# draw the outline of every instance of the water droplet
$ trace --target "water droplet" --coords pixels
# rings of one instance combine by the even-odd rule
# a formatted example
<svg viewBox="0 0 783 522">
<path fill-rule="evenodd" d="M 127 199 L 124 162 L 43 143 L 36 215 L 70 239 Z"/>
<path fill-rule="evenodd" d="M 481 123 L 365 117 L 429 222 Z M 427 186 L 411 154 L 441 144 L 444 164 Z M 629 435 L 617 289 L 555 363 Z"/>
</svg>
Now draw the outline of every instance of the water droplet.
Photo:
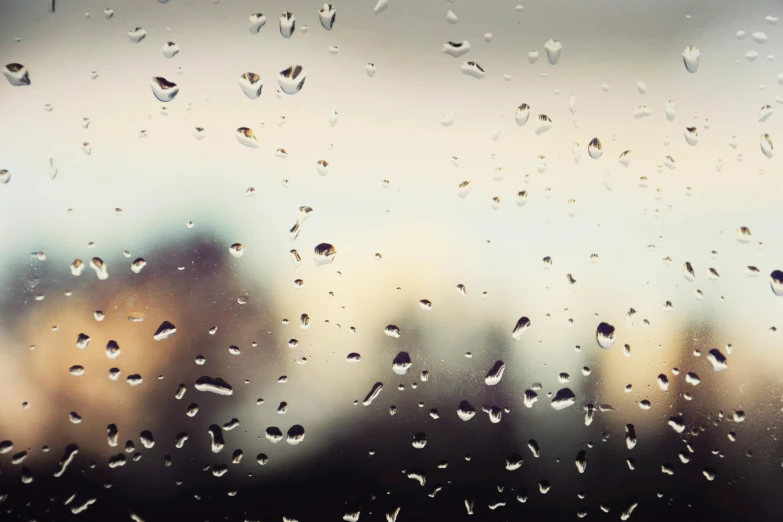
<svg viewBox="0 0 783 522">
<path fill-rule="evenodd" d="M 460 69 L 462 73 L 473 77 L 479 79 L 483 78 L 487 74 L 484 70 L 478 63 L 471 61 L 467 61 L 462 64 L 461 69 Z"/>
<path fill-rule="evenodd" d="M 557 410 L 561 410 L 566 408 L 575 404 L 575 396 L 572 391 L 568 388 L 562 388 L 556 393 L 554 398 L 551 401 L 551 405 L 553 409 Z"/>
<path fill-rule="evenodd" d="M 266 21 L 266 17 L 261 13 L 257 13 L 249 15 L 249 24 L 248 28 L 251 34 L 258 34 L 261 28 L 265 25 Z"/>
<path fill-rule="evenodd" d="M 178 45 L 174 42 L 169 41 L 163 44 L 162 50 L 162 54 L 167 58 L 173 58 L 179 53 L 180 49 Z"/>
<path fill-rule="evenodd" d="M 749 242 L 752 236 L 750 229 L 747 227 L 743 226 L 736 229 L 736 240 L 742 243 L 746 243 Z"/>
<path fill-rule="evenodd" d="M 465 54 L 470 51 L 470 44 L 466 39 L 461 42 L 453 42 L 449 41 L 443 44 L 442 51 L 440 52 L 448 54 L 454 57 L 459 57 Z"/>
<path fill-rule="evenodd" d="M 244 72 L 239 78 L 239 85 L 244 94 L 250 99 L 255 99 L 259 98 L 262 92 L 263 83 L 258 74 L 251 72 Z"/>
<path fill-rule="evenodd" d="M 426 434 L 419 432 L 413 435 L 412 446 L 417 449 L 422 449 L 426 446 L 427 442 Z"/>
<path fill-rule="evenodd" d="M 290 445 L 297 445 L 301 443 L 304 439 L 305 435 L 305 429 L 300 425 L 293 425 L 288 430 L 286 438 L 286 442 Z"/>
<path fill-rule="evenodd" d="M 240 257 L 243 255 L 244 251 L 243 245 L 240 243 L 233 243 L 229 248 L 229 252 L 232 256 L 236 257 Z"/>
<path fill-rule="evenodd" d="M 319 243 L 314 249 L 314 258 L 316 266 L 319 266 L 332 263 L 336 255 L 336 250 L 334 246 L 328 243 Z"/>
<path fill-rule="evenodd" d="M 31 82 L 29 77 L 29 73 L 26 67 L 17 63 L 11 63 L 4 66 L 3 71 L 4 75 L 12 86 L 29 86 Z"/>
<path fill-rule="evenodd" d="M 373 10 L 373 14 L 377 15 L 384 11 L 387 7 L 388 5 L 388 0 L 378 0 Z"/>
<path fill-rule="evenodd" d="M 134 260 L 131 266 L 132 271 L 137 274 L 141 272 L 143 268 L 147 265 L 147 262 L 142 258 L 136 258 L 138 259 Z"/>
<path fill-rule="evenodd" d="M 522 334 L 530 328 L 532 323 L 529 318 L 522 316 L 517 322 L 512 332 L 512 337 L 516 340 L 520 340 Z"/>
<path fill-rule="evenodd" d="M 475 416 L 476 412 L 475 408 L 466 400 L 464 400 L 458 405 L 457 412 L 460 419 L 464 421 L 469 421 Z"/>
<path fill-rule="evenodd" d="M 279 428 L 275 427 L 268 427 L 265 432 L 266 439 L 273 443 L 279 442 L 283 437 L 283 433 Z"/>
<path fill-rule="evenodd" d="M 161 341 L 169 338 L 173 336 L 176 332 L 176 327 L 171 322 L 167 321 L 163 321 L 154 334 L 153 339 L 157 341 Z"/>
<path fill-rule="evenodd" d="M 538 59 L 540 55 L 538 51 L 537 50 L 533 50 L 528 53 L 528 59 L 530 64 L 534 64 Z"/>
<path fill-rule="evenodd" d="M 104 280 L 108 279 L 108 272 L 106 264 L 98 257 L 93 257 L 91 260 L 90 265 L 96 273 L 99 280 Z"/>
<path fill-rule="evenodd" d="M 203 376 L 195 381 L 195 389 L 199 391 L 213 393 L 219 395 L 228 396 L 233 394 L 233 388 L 221 378 L 214 378 L 207 376 Z"/>
<path fill-rule="evenodd" d="M 577 455 L 575 460 L 575 464 L 579 473 L 584 473 L 586 469 L 587 465 L 586 456 L 586 451 L 581 449 Z"/>
<path fill-rule="evenodd" d="M 683 60 L 686 70 L 691 73 L 696 73 L 699 66 L 700 52 L 698 48 L 694 46 L 687 46 L 683 52 L 682 55 Z"/>
<path fill-rule="evenodd" d="M 162 102 L 170 102 L 176 97 L 179 91 L 179 87 L 174 83 L 169 81 L 162 77 L 153 77 L 150 81 L 150 85 L 155 98 Z"/>
<path fill-rule="evenodd" d="M 612 347 L 615 339 L 615 327 L 605 322 L 601 322 L 597 328 L 596 335 L 596 339 L 599 346 L 604 349 L 608 349 Z"/>
<path fill-rule="evenodd" d="M 773 270 L 770 275 L 770 286 L 774 294 L 778 296 L 783 296 L 783 271 L 779 270 Z"/>
<path fill-rule="evenodd" d="M 407 352 L 399 352 L 395 357 L 393 361 L 392 368 L 393 372 L 398 375 L 406 375 L 408 371 L 412 365 L 411 358 Z M 398 336 L 392 336 L 397 338 Z"/>
<path fill-rule="evenodd" d="M 292 95 L 298 93 L 304 85 L 306 78 L 306 72 L 301 65 L 292 65 L 278 73 L 278 83 L 283 91 L 287 94 Z"/>
<path fill-rule="evenodd" d="M 760 138 L 760 144 L 763 154 L 769 158 L 772 158 L 774 155 L 774 149 L 773 144 L 771 138 L 769 134 L 762 134 Z"/>
<path fill-rule="evenodd" d="M 638 500 L 635 497 L 626 502 L 621 515 L 621 520 L 625 521 L 629 519 L 631 515 L 634 510 L 638 505 Z"/>
<path fill-rule="evenodd" d="M 562 45 L 558 40 L 550 39 L 544 44 L 544 48 L 546 52 L 548 61 L 552 65 L 557 64 L 561 56 L 562 49 Z"/>
<path fill-rule="evenodd" d="M 667 424 L 672 427 L 673 430 L 679 434 L 685 431 L 685 423 L 684 419 L 680 416 L 675 416 L 670 418 Z"/>
<path fill-rule="evenodd" d="M 639 105 L 633 112 L 633 116 L 637 119 L 638 119 L 649 116 L 652 114 L 651 108 L 650 110 L 649 107 L 645 105 Z"/>
<path fill-rule="evenodd" d="M 224 441 L 221 427 L 216 424 L 213 424 L 208 427 L 208 434 L 210 435 L 211 443 L 211 449 L 213 453 L 219 453 L 223 449 L 225 445 Z"/>
<path fill-rule="evenodd" d="M 538 135 L 542 134 L 550 129 L 552 125 L 552 121 L 550 117 L 544 114 L 539 114 L 537 118 L 537 124 L 535 132 Z M 543 171 L 546 167 L 545 161 L 543 164 L 543 170 L 541 164 L 544 158 L 543 156 L 538 156 L 539 162 L 538 169 L 541 174 Z"/>
<path fill-rule="evenodd" d="M 295 18 L 293 14 L 285 10 L 281 15 L 279 19 L 279 27 L 280 33 L 283 37 L 287 38 L 291 37 L 295 30 Z"/>
<path fill-rule="evenodd" d="M 327 30 L 331 30 L 334 24 L 336 17 L 336 11 L 333 5 L 325 3 L 319 11 L 319 17 L 322 27 Z"/>
<path fill-rule="evenodd" d="M 758 119 L 759 122 L 764 122 L 769 119 L 774 112 L 774 108 L 770 105 L 765 105 L 761 107 Z"/>
<path fill-rule="evenodd" d="M 258 148 L 258 142 L 253 132 L 250 128 L 244 127 L 239 127 L 236 131 L 236 138 L 241 144 L 251 148 Z"/>
<path fill-rule="evenodd" d="M 131 28 L 127 33 L 128 37 L 132 43 L 138 43 L 142 41 L 146 36 L 146 32 L 143 28 L 139 27 Z"/>
<path fill-rule="evenodd" d="M 510 471 L 513 471 L 518 469 L 523 465 L 524 461 L 522 456 L 518 454 L 513 454 L 506 457 L 505 462 L 505 468 Z"/>
<path fill-rule="evenodd" d="M 588 145 L 588 152 L 591 158 L 595 159 L 599 159 L 602 155 L 603 151 L 602 150 L 602 145 L 597 137 L 591 140 Z"/>
<path fill-rule="evenodd" d="M 499 384 L 503 376 L 505 369 L 505 363 L 498 359 L 490 369 L 486 375 L 485 379 L 485 383 L 491 386 Z"/>
</svg>

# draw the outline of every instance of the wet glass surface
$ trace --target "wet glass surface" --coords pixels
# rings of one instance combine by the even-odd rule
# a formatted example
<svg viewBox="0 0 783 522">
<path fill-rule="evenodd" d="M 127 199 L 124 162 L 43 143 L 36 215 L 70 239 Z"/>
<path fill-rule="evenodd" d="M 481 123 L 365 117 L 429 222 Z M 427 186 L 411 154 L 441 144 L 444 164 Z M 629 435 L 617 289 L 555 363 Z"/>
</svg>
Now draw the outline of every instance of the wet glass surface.
<svg viewBox="0 0 783 522">
<path fill-rule="evenodd" d="M 243 0 L 0 1 L 0 217 L 0 520 L 414 521 L 419 520 L 776 520 L 782 508 L 783 445 L 780 441 L 783 285 L 780 140 L 783 87 L 779 1 L 573 2 L 354 0 L 331 4 L 300 0 L 254 4 Z"/>
</svg>

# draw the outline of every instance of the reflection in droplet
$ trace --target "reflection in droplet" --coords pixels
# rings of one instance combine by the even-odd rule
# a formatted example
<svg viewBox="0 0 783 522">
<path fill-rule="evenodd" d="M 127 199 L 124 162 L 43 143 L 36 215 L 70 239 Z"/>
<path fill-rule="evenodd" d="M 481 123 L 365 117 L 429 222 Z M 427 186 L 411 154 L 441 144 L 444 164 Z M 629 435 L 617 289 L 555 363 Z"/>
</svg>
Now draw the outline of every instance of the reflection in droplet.
<svg viewBox="0 0 783 522">
<path fill-rule="evenodd" d="M 524 332 L 530 328 L 532 323 L 527 317 L 521 317 L 517 322 L 512 332 L 512 336 L 515 340 L 519 340 Z"/>
<path fill-rule="evenodd" d="M 336 17 L 336 11 L 333 5 L 325 3 L 319 11 L 319 17 L 321 25 L 327 30 L 331 30 L 335 21 Z"/>
<path fill-rule="evenodd" d="M 672 100 L 668 100 L 666 104 L 665 109 L 666 116 L 669 121 L 673 121 L 675 119 L 676 115 L 676 105 L 674 101 Z"/>
<path fill-rule="evenodd" d="M 750 229 L 744 226 L 740 226 L 736 231 L 736 240 L 742 243 L 746 243 L 750 241 L 752 235 Z"/>
<path fill-rule="evenodd" d="M 293 14 L 285 10 L 281 15 L 279 19 L 279 27 L 280 33 L 283 37 L 287 38 L 291 37 L 295 30 L 295 18 Z"/>
<path fill-rule="evenodd" d="M 774 294 L 778 296 L 783 296 L 783 271 L 779 270 L 773 270 L 770 275 L 770 286 Z"/>
<path fill-rule="evenodd" d="M 542 134 L 550 129 L 552 125 L 552 119 L 548 116 L 544 114 L 539 114 L 537 118 L 535 133 L 539 135 Z M 540 164 L 538 170 L 543 173 Z M 544 162 L 543 169 L 546 169 L 546 164 Z M 539 156 L 540 161 L 544 156 Z"/>
<path fill-rule="evenodd" d="M 461 42 L 451 42 L 451 41 L 444 43 L 442 49 L 442 53 L 448 54 L 454 57 L 459 57 L 467 53 L 471 48 L 469 43 L 466 39 Z"/>
<path fill-rule="evenodd" d="M 466 400 L 464 400 L 458 404 L 457 413 L 460 419 L 464 421 L 469 421 L 475 416 L 476 412 L 475 408 Z"/>
<path fill-rule="evenodd" d="M 553 65 L 557 64 L 560 58 L 562 49 L 562 45 L 558 40 L 550 39 L 544 44 L 544 48 L 546 52 L 549 63 Z"/>
<path fill-rule="evenodd" d="M 261 13 L 254 13 L 249 16 L 249 24 L 248 28 L 251 34 L 258 34 L 261 28 L 265 25 L 266 21 L 266 17 Z"/>
<path fill-rule="evenodd" d="M 176 328 L 171 322 L 167 321 L 163 321 L 156 331 L 153 337 L 154 340 L 159 341 L 165 340 L 173 336 L 176 332 Z"/>
<path fill-rule="evenodd" d="M 106 344 L 106 359 L 115 359 L 120 356 L 120 346 L 115 340 L 111 339 Z"/>
<path fill-rule="evenodd" d="M 99 280 L 105 280 L 109 277 L 108 273 L 107 266 L 102 259 L 97 257 L 93 257 L 90 262 L 90 266 L 95 272 Z"/>
<path fill-rule="evenodd" d="M 523 465 L 524 461 L 521 455 L 517 454 L 513 454 L 505 458 L 505 466 L 506 470 L 513 471 L 519 469 Z"/>
<path fill-rule="evenodd" d="M 278 83 L 283 91 L 287 94 L 292 95 L 298 93 L 302 88 L 306 79 L 306 73 L 302 66 L 298 65 L 292 65 L 278 73 Z"/>
<path fill-rule="evenodd" d="M 162 54 L 167 58 L 173 58 L 179 53 L 180 49 L 178 45 L 174 42 L 169 41 L 163 44 L 162 50 Z"/>
<path fill-rule="evenodd" d="M 390 324 L 385 327 L 384 332 L 387 336 L 395 338 L 399 338 L 401 334 L 399 329 L 396 325 Z"/>
<path fill-rule="evenodd" d="M 3 74 L 12 86 L 29 86 L 31 82 L 29 77 L 29 73 L 26 67 L 17 63 L 11 63 L 3 66 Z"/>
<path fill-rule="evenodd" d="M 553 409 L 557 410 L 561 410 L 574 405 L 575 403 L 575 396 L 573 392 L 568 388 L 562 388 L 556 393 L 554 397 L 551 401 L 551 405 Z"/>
<path fill-rule="evenodd" d="M 492 386 L 499 384 L 503 376 L 505 369 L 505 362 L 498 360 L 494 364 L 490 369 L 487 374 L 485 378 L 485 384 Z"/>
<path fill-rule="evenodd" d="M 516 121 L 518 125 L 522 126 L 526 124 L 529 118 L 530 112 L 530 106 L 523 102 L 517 109 L 516 114 Z"/>
<path fill-rule="evenodd" d="M 686 127 L 684 135 L 687 143 L 692 146 L 695 146 L 698 142 L 699 137 L 697 127 Z"/>
<path fill-rule="evenodd" d="M 694 46 L 687 46 L 682 54 L 683 61 L 687 71 L 691 73 L 696 73 L 699 66 L 700 52 L 698 48 Z"/>
<path fill-rule="evenodd" d="M 393 372 L 398 375 L 405 375 L 408 371 L 412 365 L 411 358 L 407 352 L 399 352 L 395 357 L 393 361 L 392 368 Z"/>
<path fill-rule="evenodd" d="M 774 112 L 774 108 L 770 105 L 765 105 L 761 107 L 758 119 L 759 122 L 764 122 L 771 117 Z"/>
<path fill-rule="evenodd" d="M 304 428 L 300 425 L 294 425 L 289 428 L 286 437 L 286 442 L 290 445 L 298 445 L 303 441 L 305 436 L 305 432 Z"/>
<path fill-rule="evenodd" d="M 601 322 L 597 328 L 596 335 L 596 339 L 599 346 L 604 349 L 608 349 L 612 347 L 615 339 L 615 328 L 611 325 L 605 322 Z"/>
<path fill-rule="evenodd" d="M 579 473 L 584 473 L 586 469 L 587 465 L 586 456 L 586 451 L 581 449 L 577 455 L 575 460 L 575 464 Z"/>
<path fill-rule="evenodd" d="M 336 250 L 334 246 L 328 243 L 319 243 L 314 249 L 314 258 L 316 266 L 318 266 L 332 263 L 336 255 Z"/>
<path fill-rule="evenodd" d="M 176 97 L 179 91 L 179 87 L 174 83 L 169 81 L 162 77 L 153 77 L 150 81 L 150 86 L 155 97 L 162 102 L 170 102 Z"/>
<path fill-rule="evenodd" d="M 534 64 L 538 59 L 540 55 L 538 51 L 537 50 L 533 50 L 528 53 L 528 59 L 530 64 Z"/>
<path fill-rule="evenodd" d="M 760 144 L 763 154 L 769 158 L 772 158 L 774 155 L 774 149 L 772 141 L 770 135 L 765 133 L 761 135 L 760 140 Z"/>
<path fill-rule="evenodd" d="M 316 163 L 317 173 L 322 176 L 324 176 L 328 174 L 329 168 L 329 163 L 325 160 L 318 160 Z"/>
<path fill-rule="evenodd" d="M 369 406 L 375 398 L 377 398 L 383 388 L 383 384 L 380 382 L 376 382 L 372 388 L 363 401 L 363 406 Z M 349 361 L 352 360 L 349 355 Z M 354 360 L 358 359 L 353 359 Z"/>
<path fill-rule="evenodd" d="M 244 145 L 251 148 L 258 148 L 258 142 L 253 132 L 250 128 L 245 127 L 241 127 L 236 130 L 235 135 L 240 144 Z"/>
<path fill-rule="evenodd" d="M 720 372 L 725 370 L 728 368 L 727 361 L 726 357 L 722 354 L 720 350 L 714 348 L 709 351 L 707 357 L 708 360 L 712 365 L 715 372 Z"/>
<path fill-rule="evenodd" d="M 212 393 L 224 396 L 228 396 L 233 394 L 233 388 L 221 378 L 214 378 L 207 376 L 202 376 L 195 381 L 195 389 L 199 391 Z"/>
<path fill-rule="evenodd" d="M 588 145 L 588 152 L 591 158 L 595 159 L 599 159 L 603 153 L 602 149 L 602 145 L 597 137 L 591 140 Z"/>
<path fill-rule="evenodd" d="M 131 270 L 135 273 L 137 274 L 141 272 L 143 268 L 147 265 L 147 262 L 142 258 L 136 258 L 131 265 Z"/>
<path fill-rule="evenodd" d="M 263 83 L 258 74 L 251 72 L 244 72 L 239 79 L 239 85 L 244 94 L 250 99 L 255 99 L 259 98 L 262 92 Z"/>
<path fill-rule="evenodd" d="M 471 61 L 467 61 L 462 64 L 461 69 L 460 69 L 462 73 L 473 77 L 479 79 L 483 78 L 487 74 L 484 70 L 478 63 Z"/>
<path fill-rule="evenodd" d="M 135 27 L 127 31 L 127 35 L 132 43 L 138 43 L 142 41 L 146 36 L 146 32 L 143 28 L 139 27 Z"/>
</svg>

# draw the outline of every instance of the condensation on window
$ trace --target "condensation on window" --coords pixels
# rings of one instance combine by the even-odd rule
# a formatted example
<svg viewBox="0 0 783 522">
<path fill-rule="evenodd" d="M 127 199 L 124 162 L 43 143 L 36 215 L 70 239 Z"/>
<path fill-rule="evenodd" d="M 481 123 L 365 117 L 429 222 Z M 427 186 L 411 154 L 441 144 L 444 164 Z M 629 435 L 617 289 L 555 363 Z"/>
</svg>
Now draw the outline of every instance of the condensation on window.
<svg viewBox="0 0 783 522">
<path fill-rule="evenodd" d="M 783 260 L 780 153 L 783 88 L 781 3 L 774 1 L 684 0 L 679 2 L 611 1 L 346 0 L 331 5 L 313 1 L 178 0 L 108 1 L 6 0 L 0 4 L 0 384 L 0 518 L 11 520 L 388 521 L 475 520 L 776 520 L 781 510 L 783 371 Z"/>
</svg>

